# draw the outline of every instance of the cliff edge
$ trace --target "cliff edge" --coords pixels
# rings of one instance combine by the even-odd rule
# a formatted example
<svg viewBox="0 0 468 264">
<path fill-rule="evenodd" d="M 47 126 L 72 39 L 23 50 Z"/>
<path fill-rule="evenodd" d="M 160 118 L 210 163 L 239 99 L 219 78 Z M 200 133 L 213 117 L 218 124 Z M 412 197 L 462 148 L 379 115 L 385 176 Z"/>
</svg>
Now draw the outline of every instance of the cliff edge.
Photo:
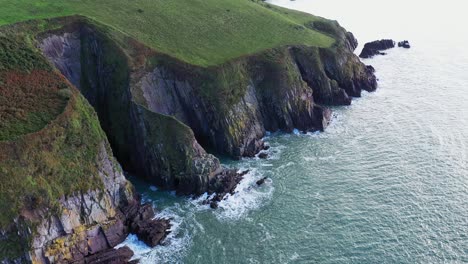
<svg viewBox="0 0 468 264">
<path fill-rule="evenodd" d="M 269 16 L 280 16 L 281 26 L 302 32 L 312 38 L 290 44 L 279 41 L 277 46 L 256 46 L 255 52 L 229 58 L 213 57 L 209 62 L 195 63 L 206 51 L 195 51 L 196 55 L 168 53 L 172 48 L 165 46 L 161 49 L 88 17 L 76 16 L 36 20 L 0 27 L 0 170 L 0 203 L 2 210 L 0 221 L 0 258 L 5 263 L 31 262 L 40 263 L 63 263 L 77 261 L 93 262 L 100 253 L 110 256 L 109 251 L 124 239 L 129 232 L 133 232 L 150 245 L 155 245 L 164 238 L 171 225 L 165 220 L 153 220 L 154 213 L 149 205 L 142 205 L 122 171 L 127 171 L 164 189 L 175 190 L 180 194 L 233 193 L 243 174 L 224 168 L 213 154 L 226 155 L 234 159 L 254 156 L 265 147 L 262 140 L 267 131 L 323 131 L 330 121 L 330 105 L 350 105 L 353 97 L 359 97 L 362 91 L 374 91 L 377 87 L 373 67 L 363 65 L 353 52 L 357 45 L 356 39 L 336 22 L 255 2 Z M 121 263 L 128 260 L 128 251 L 122 250 Z"/>
</svg>

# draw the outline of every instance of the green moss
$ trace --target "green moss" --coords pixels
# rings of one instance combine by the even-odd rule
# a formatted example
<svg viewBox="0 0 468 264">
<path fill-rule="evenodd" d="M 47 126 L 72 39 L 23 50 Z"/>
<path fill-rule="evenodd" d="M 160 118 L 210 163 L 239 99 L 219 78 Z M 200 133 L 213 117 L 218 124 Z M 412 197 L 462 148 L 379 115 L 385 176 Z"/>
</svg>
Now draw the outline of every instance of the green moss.
<svg viewBox="0 0 468 264">
<path fill-rule="evenodd" d="M 154 148 L 155 152 L 163 155 L 159 161 L 162 165 L 160 173 L 162 175 L 171 175 L 176 178 L 183 177 L 195 173 L 192 171 L 192 157 L 196 156 L 193 148 L 194 136 L 192 131 L 190 128 L 173 117 L 155 113 L 148 110 L 141 106 L 137 106 L 140 110 L 146 127 L 147 135 L 147 141 L 150 148 Z"/>
<path fill-rule="evenodd" d="M 27 36 L 14 34 L 10 34 L 0 33 L 0 71 L 10 70 L 21 71 L 30 71 L 34 69 L 37 70 L 51 70 L 50 66 L 43 60 L 41 55 L 35 51 L 33 47 L 29 43 L 32 41 Z"/>
</svg>

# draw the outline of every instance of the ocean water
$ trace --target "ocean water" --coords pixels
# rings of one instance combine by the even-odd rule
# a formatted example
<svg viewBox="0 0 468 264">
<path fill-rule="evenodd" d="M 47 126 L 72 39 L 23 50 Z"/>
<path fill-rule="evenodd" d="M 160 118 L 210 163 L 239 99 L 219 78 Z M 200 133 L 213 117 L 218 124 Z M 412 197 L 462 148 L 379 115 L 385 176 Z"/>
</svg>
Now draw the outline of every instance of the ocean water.
<svg viewBox="0 0 468 264">
<path fill-rule="evenodd" d="M 271 147 L 269 160 L 245 159 L 241 161 L 223 161 L 227 165 L 252 170 L 238 188 L 238 193 L 221 202 L 218 210 L 212 210 L 201 204 L 202 198 L 194 199 L 182 198 L 135 181 L 144 198 L 153 202 L 160 211 L 156 217 L 172 217 L 174 230 L 162 245 L 151 250 L 131 235 L 125 243 L 133 249 L 142 263 L 468 263 L 468 43 L 466 5 L 462 0 L 426 1 L 314 0 L 273 0 L 272 3 L 335 19 L 355 34 L 361 43 L 381 38 L 408 39 L 413 47 L 408 50 L 397 48 L 388 51 L 388 55 L 365 60 L 365 64 L 372 64 L 380 81 L 378 91 L 355 100 L 351 106 L 334 108 L 334 120 L 326 132 L 303 135 L 274 133 L 265 139 Z M 270 177 L 263 187 L 255 187 L 255 181 L 264 176 Z"/>
</svg>

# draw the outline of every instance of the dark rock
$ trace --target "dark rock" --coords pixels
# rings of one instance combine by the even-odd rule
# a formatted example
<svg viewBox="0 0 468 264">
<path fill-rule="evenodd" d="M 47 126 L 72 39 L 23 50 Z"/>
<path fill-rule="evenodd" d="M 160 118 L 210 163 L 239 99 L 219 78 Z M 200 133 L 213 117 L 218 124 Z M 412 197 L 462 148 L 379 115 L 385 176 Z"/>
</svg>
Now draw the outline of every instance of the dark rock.
<svg viewBox="0 0 468 264">
<path fill-rule="evenodd" d="M 263 185 L 268 177 L 263 177 L 263 178 L 257 181 L 256 183 L 258 186 Z"/>
<path fill-rule="evenodd" d="M 380 51 L 390 49 L 395 47 L 395 43 L 393 40 L 387 39 L 381 39 L 383 40 L 379 40 L 368 43 L 366 43 L 359 57 L 364 58 L 371 58 L 376 55 L 385 55 L 387 54 Z"/>
<path fill-rule="evenodd" d="M 165 219 L 154 219 L 155 213 L 151 204 L 147 203 L 137 207 L 135 211 L 135 205 L 131 204 L 126 207 L 125 211 L 130 232 L 136 234 L 138 238 L 149 246 L 153 247 L 161 243 L 161 242 L 170 232 L 169 230 L 171 226 L 169 220 Z"/>
<path fill-rule="evenodd" d="M 375 73 L 375 68 L 374 67 L 370 65 L 366 65 L 366 71 L 370 74 L 371 74 Z"/>
<path fill-rule="evenodd" d="M 261 159 L 266 159 L 268 156 L 268 154 L 264 152 L 261 153 L 257 156 Z"/>
<path fill-rule="evenodd" d="M 256 139 L 251 141 L 250 142 L 243 150 L 243 156 L 246 157 L 254 157 L 260 150 L 264 148 L 264 142 L 260 139 Z"/>
<path fill-rule="evenodd" d="M 403 40 L 405 41 L 402 41 L 398 43 L 398 47 L 407 48 L 407 49 L 411 48 L 411 47 L 408 40 Z"/>
<path fill-rule="evenodd" d="M 210 185 L 208 193 L 211 194 L 216 194 L 212 198 L 207 200 L 202 203 L 206 204 L 210 204 L 210 208 L 216 209 L 218 206 L 218 202 L 224 199 L 227 194 L 233 194 L 238 184 L 249 171 L 247 170 L 239 173 L 235 170 L 226 170 L 216 176 L 210 181 Z"/>
<path fill-rule="evenodd" d="M 220 201 L 225 195 L 229 193 L 233 193 L 238 184 L 242 179 L 244 175 L 248 173 L 248 171 L 243 172 L 239 173 L 235 170 L 225 170 L 220 174 L 216 175 L 210 182 L 209 193 L 216 193 Z"/>
<path fill-rule="evenodd" d="M 128 263 L 131 258 L 134 254 L 132 250 L 126 246 L 117 249 L 113 248 L 108 249 L 100 252 L 96 254 L 87 256 L 84 260 L 84 264 L 124 264 Z"/>
<path fill-rule="evenodd" d="M 218 208 L 218 202 L 214 201 L 211 201 L 210 204 L 210 208 L 214 209 Z"/>
<path fill-rule="evenodd" d="M 270 146 L 268 145 L 264 145 L 263 150 L 269 150 L 270 148 Z"/>
</svg>

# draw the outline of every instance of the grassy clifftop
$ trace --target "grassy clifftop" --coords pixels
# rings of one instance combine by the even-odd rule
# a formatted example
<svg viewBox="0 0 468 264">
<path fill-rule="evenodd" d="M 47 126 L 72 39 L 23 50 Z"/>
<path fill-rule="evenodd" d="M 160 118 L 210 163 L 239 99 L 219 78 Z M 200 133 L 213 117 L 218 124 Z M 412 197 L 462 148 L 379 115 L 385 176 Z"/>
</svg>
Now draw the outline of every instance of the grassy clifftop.
<svg viewBox="0 0 468 264">
<path fill-rule="evenodd" d="M 322 47 L 328 47 L 334 42 L 333 38 L 305 26 L 307 23 L 322 19 L 311 15 L 274 6 L 255 0 L 100 0 L 79 0 L 67 1 L 45 0 L 0 0 L 0 25 L 4 25 L 35 18 L 47 18 L 77 14 L 89 17 L 97 21 L 108 25 L 130 36 L 159 51 L 189 63 L 202 66 L 210 66 L 219 64 L 231 59 L 259 52 L 266 49 L 287 45 L 304 45 Z"/>
</svg>

